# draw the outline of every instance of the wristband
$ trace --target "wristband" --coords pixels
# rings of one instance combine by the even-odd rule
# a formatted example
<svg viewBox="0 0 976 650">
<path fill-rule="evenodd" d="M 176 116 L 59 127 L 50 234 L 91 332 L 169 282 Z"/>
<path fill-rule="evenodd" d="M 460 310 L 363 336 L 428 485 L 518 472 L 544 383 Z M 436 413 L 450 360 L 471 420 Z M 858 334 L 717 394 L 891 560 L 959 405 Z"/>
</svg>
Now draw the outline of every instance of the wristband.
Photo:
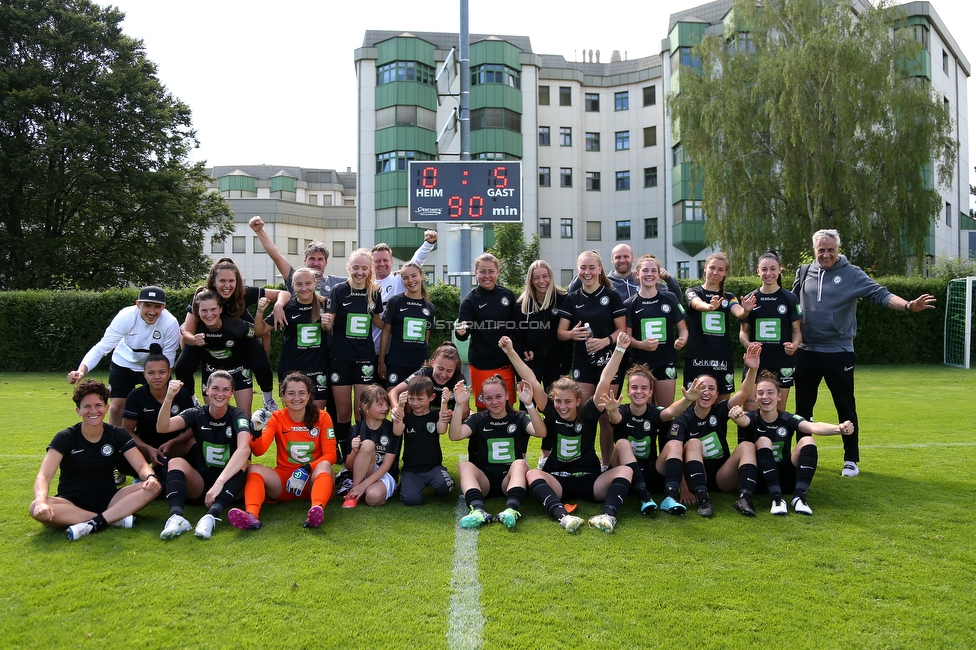
<svg viewBox="0 0 976 650">
<path fill-rule="evenodd" d="M 523 407 L 527 409 L 531 408 L 535 408 L 535 404 L 530 402 L 531 403 L 523 404 Z"/>
<path fill-rule="evenodd" d="M 626 353 L 626 348 L 625 348 L 618 345 L 615 348 L 615 352 L 618 351 L 622 353 L 622 354 Z"/>
</svg>

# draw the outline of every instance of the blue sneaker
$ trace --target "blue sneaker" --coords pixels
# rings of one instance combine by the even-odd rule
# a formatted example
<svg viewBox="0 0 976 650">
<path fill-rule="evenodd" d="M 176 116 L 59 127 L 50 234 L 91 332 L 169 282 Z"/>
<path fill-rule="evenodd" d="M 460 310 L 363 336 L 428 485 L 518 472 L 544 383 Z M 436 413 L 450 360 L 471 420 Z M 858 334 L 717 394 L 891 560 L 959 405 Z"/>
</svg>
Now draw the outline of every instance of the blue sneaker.
<svg viewBox="0 0 976 650">
<path fill-rule="evenodd" d="M 687 510 L 686 506 L 669 496 L 668 496 L 661 502 L 661 510 L 677 516 L 684 515 Z"/>
<path fill-rule="evenodd" d="M 653 513 L 659 508 L 653 499 L 648 499 L 648 501 L 641 502 L 640 510 L 642 515 L 649 515 Z"/>
<path fill-rule="evenodd" d="M 506 526 L 506 528 L 511 529 L 516 525 L 517 519 L 521 516 L 520 513 L 512 508 L 506 508 L 505 510 L 497 514 L 494 518 Z"/>
<path fill-rule="evenodd" d="M 491 523 L 493 520 L 492 516 L 483 510 L 472 508 L 471 507 L 471 512 L 460 519 L 460 527 L 468 529 L 477 528 L 486 523 Z"/>
</svg>

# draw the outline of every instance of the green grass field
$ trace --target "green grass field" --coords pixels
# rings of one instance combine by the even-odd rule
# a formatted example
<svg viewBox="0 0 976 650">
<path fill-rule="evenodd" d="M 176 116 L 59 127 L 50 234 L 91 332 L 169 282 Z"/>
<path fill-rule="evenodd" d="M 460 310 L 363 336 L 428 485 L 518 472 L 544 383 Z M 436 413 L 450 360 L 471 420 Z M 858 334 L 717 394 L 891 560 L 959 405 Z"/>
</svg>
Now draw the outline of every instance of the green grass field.
<svg viewBox="0 0 976 650">
<path fill-rule="evenodd" d="M 474 532 L 457 528 L 458 495 L 409 510 L 396 501 L 380 508 L 341 509 L 334 499 L 319 530 L 303 531 L 304 501 L 264 507 L 260 532 L 241 532 L 222 521 L 210 542 L 186 535 L 164 543 L 157 538 L 168 512 L 159 500 L 140 513 L 134 530 L 114 529 L 70 543 L 62 530 L 45 529 L 27 516 L 34 478 L 46 446 L 56 431 L 77 421 L 63 374 L 0 374 L 0 412 L 9 413 L 0 460 L 1 646 L 6 647 L 178 648 L 183 647 L 303 647 L 722 648 L 955 648 L 976 646 L 974 470 L 976 451 L 973 399 L 976 374 L 956 369 L 911 366 L 857 368 L 862 451 L 861 476 L 842 480 L 840 438 L 820 438 L 820 466 L 809 496 L 814 517 L 768 515 L 768 496 L 757 497 L 758 517 L 749 520 L 732 511 L 733 495 L 713 494 L 716 517 L 640 517 L 636 497 L 627 500 L 613 536 L 589 529 L 570 537 L 529 497 L 513 533 L 498 524 Z M 445 463 L 453 473 L 467 445 L 444 440 Z M 824 388 L 816 417 L 831 422 L 836 415 Z M 596 504 L 582 503 L 579 513 L 586 518 L 600 511 Z M 204 508 L 190 506 L 186 515 L 194 523 Z M 538 457 L 538 443 L 530 444 L 530 464 Z M 502 500 L 493 499 L 488 509 L 502 510 Z M 273 464 L 273 450 L 261 460 Z"/>
</svg>

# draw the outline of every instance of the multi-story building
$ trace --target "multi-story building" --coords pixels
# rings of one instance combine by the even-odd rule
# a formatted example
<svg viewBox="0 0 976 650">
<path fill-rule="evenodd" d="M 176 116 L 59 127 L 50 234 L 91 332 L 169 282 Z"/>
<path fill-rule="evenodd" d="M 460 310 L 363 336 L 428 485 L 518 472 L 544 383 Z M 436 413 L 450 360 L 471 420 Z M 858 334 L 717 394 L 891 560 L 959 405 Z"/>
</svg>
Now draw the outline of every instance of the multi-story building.
<svg viewBox="0 0 976 650">
<path fill-rule="evenodd" d="M 720 31 L 733 2 L 720 0 L 673 15 L 659 54 L 630 59 L 615 52 L 603 63 L 599 52 L 586 51 L 582 62 L 534 52 L 527 36 L 475 35 L 470 36 L 470 152 L 473 160 L 522 160 L 522 217 L 526 233 L 539 233 L 542 256 L 553 265 L 562 284 L 570 282 L 578 253 L 591 248 L 602 251 L 608 271 L 610 250 L 619 243 L 629 243 L 637 254 L 653 253 L 681 277 L 699 277 L 706 254 L 701 203 L 702 184 L 691 178 L 689 162 L 683 159 L 679 142 L 673 142 L 665 96 L 679 88 L 680 64 L 705 33 Z M 386 240 L 400 259 L 407 259 L 422 241 L 422 231 L 432 224 L 410 224 L 407 217 L 407 163 L 412 160 L 459 159 L 459 141 L 437 136 L 457 108 L 458 81 L 439 97 L 435 74 L 459 39 L 455 33 L 368 31 L 355 56 L 358 84 L 359 130 L 358 239 L 367 245 Z M 970 243 L 974 225 L 967 215 L 969 175 L 966 81 L 970 65 L 929 2 L 914 2 L 904 5 L 910 20 L 926 33 L 926 76 L 942 95 L 953 117 L 960 148 L 953 186 L 945 192 L 946 218 L 933 225 L 929 255 L 967 256 L 976 243 Z M 428 258 L 428 272 L 446 282 L 455 272 L 457 233 L 444 223 L 438 226 L 442 245 Z M 484 246 L 493 243 L 492 227 L 484 227 Z"/>
<path fill-rule="evenodd" d="M 255 234 L 247 224 L 252 216 L 262 216 L 267 234 L 295 268 L 302 265 L 305 246 L 313 240 L 323 241 L 330 250 L 329 272 L 343 276 L 346 256 L 357 248 L 356 219 L 356 174 L 349 169 L 343 172 L 327 169 L 310 169 L 288 166 L 260 165 L 240 166 L 217 166 L 207 170 L 214 180 L 211 189 L 220 193 L 228 202 L 234 214 L 234 233 L 223 242 L 213 241 L 208 234 L 204 251 L 215 260 L 225 256 L 232 257 L 241 269 L 247 283 L 259 286 L 279 283 L 283 280 Z"/>
</svg>

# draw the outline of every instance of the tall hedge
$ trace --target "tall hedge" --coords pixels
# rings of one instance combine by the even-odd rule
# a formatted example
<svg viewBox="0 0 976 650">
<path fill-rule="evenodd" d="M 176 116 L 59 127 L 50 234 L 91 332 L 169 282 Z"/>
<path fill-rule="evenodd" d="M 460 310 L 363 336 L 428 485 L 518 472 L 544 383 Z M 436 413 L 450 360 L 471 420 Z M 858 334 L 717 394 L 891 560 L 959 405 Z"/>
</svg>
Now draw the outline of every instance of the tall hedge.
<svg viewBox="0 0 976 650">
<path fill-rule="evenodd" d="M 98 292 L 68 291 L 34 291 L 0 292 L 0 371 L 67 371 L 76 368 L 88 349 L 98 341 L 110 321 L 119 310 L 135 303 L 139 289 L 130 288 Z M 927 278 L 884 277 L 877 280 L 896 294 L 909 299 L 929 292 L 938 298 L 937 308 L 917 314 L 893 311 L 862 300 L 858 307 L 859 334 L 854 342 L 860 364 L 942 363 L 946 281 Z M 431 299 L 435 306 L 438 326 L 431 335 L 431 349 L 450 336 L 451 326 L 458 313 L 460 298 L 457 287 L 440 284 L 431 289 Z M 182 322 L 192 294 L 192 289 L 167 289 L 168 309 Z M 728 278 L 725 289 L 741 296 L 759 286 L 757 277 Z M 282 336 L 275 332 L 272 336 L 271 366 L 276 367 Z M 681 280 L 682 289 L 699 284 L 699 280 Z M 793 278 L 783 278 L 784 286 L 790 287 Z M 741 349 L 735 336 L 736 355 L 741 356 Z M 100 367 L 105 368 L 108 360 L 102 360 Z"/>
</svg>

